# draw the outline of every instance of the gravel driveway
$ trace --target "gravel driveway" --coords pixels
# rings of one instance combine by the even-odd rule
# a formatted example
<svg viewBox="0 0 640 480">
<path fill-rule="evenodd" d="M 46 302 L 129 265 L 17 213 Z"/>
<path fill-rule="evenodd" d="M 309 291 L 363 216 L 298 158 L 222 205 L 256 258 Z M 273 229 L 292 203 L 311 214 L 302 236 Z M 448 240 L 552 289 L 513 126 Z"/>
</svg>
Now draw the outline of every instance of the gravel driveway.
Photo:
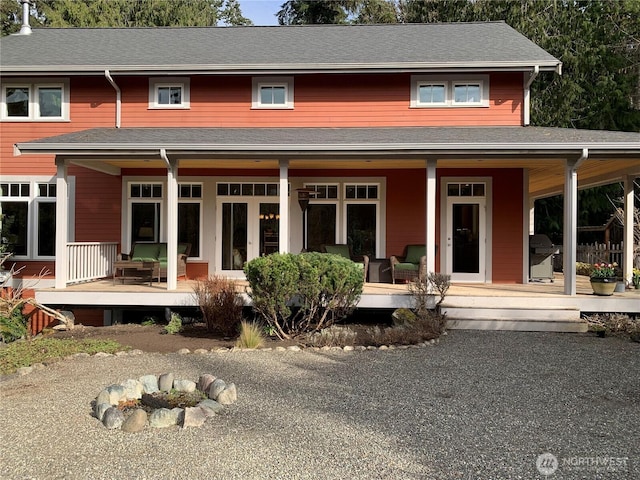
<svg viewBox="0 0 640 480">
<path fill-rule="evenodd" d="M 588 335 L 505 332 L 452 331 L 436 346 L 405 350 L 350 352 L 285 351 L 215 353 L 204 355 L 153 354 L 102 358 L 79 358 L 61 362 L 25 376 L 5 379 L 0 385 L 0 478 L 7 479 L 112 479 L 116 478 L 163 479 L 348 479 L 521 479 L 544 478 L 535 465 L 540 454 L 552 453 L 559 467 L 549 478 L 640 478 L 640 344 L 616 338 L 599 339 Z M 104 386 L 148 374 L 174 373 L 177 378 L 196 380 L 200 374 L 211 373 L 237 385 L 239 401 L 198 429 L 146 429 L 137 435 L 106 429 L 91 414 L 91 402 Z M 541 467 L 553 469 L 553 459 Z M 605 461 L 614 467 L 601 467 Z"/>
</svg>

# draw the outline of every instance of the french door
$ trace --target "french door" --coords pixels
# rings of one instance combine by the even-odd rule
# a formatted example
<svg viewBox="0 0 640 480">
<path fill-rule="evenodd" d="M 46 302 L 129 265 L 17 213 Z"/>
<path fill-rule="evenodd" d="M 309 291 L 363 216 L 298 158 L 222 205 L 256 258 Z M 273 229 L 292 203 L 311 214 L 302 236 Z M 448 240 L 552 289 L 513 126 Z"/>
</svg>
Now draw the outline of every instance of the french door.
<svg viewBox="0 0 640 480">
<path fill-rule="evenodd" d="M 279 251 L 279 204 L 254 198 L 234 198 L 230 199 L 219 200 L 217 206 L 218 217 L 216 239 L 216 265 L 229 276 L 242 276 L 245 262 L 262 255 L 266 255 Z"/>
</svg>

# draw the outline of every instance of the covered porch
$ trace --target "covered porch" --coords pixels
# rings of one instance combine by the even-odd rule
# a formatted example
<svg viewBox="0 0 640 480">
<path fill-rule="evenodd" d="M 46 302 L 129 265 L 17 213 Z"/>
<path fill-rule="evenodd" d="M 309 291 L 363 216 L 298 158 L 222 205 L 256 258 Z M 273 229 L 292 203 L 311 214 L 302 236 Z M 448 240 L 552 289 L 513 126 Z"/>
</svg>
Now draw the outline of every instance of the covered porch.
<svg viewBox="0 0 640 480">
<path fill-rule="evenodd" d="M 396 194 L 395 212 L 403 212 L 404 220 L 392 217 L 389 211 L 392 200 L 384 194 L 379 200 L 376 257 L 400 254 L 400 246 L 412 243 L 426 244 L 427 270 L 451 274 L 455 285 L 471 282 L 486 285 L 529 284 L 529 235 L 533 233 L 532 211 L 534 199 L 564 192 L 564 278 L 561 295 L 574 296 L 580 294 L 574 266 L 576 257 L 577 189 L 619 181 L 625 184 L 625 249 L 623 269 L 625 281 L 630 282 L 632 273 L 633 178 L 640 175 L 640 142 L 637 134 L 530 127 L 442 128 L 234 128 L 98 129 L 18 144 L 20 154 L 56 154 L 57 175 L 55 287 L 58 293 L 75 291 L 71 269 L 83 263 L 103 263 L 105 271 L 94 273 L 92 279 L 110 275 L 108 258 L 116 249 L 127 252 L 133 239 L 124 219 L 126 204 L 120 205 L 123 227 L 117 244 L 96 240 L 96 254 L 73 257 L 74 245 L 67 236 L 69 219 L 68 186 L 70 166 L 86 168 L 120 178 L 136 175 L 137 179 L 163 171 L 166 194 L 159 240 L 166 241 L 169 258 L 166 283 L 160 284 L 166 292 L 179 291 L 175 258 L 178 241 L 178 209 L 181 181 L 217 173 L 217 178 L 267 177 L 277 188 L 278 252 L 296 252 L 307 247 L 304 217 L 296 203 L 296 193 L 314 183 L 322 183 L 342 176 L 387 178 L 395 172 L 403 172 L 414 181 L 419 176 L 420 195 L 408 190 L 405 197 Z M 482 183 L 482 195 L 472 202 L 481 237 L 476 245 L 473 277 L 456 271 L 452 234 L 456 201 L 449 196 L 463 196 L 463 186 Z M 202 232 L 203 253 L 197 262 L 204 266 L 203 274 L 219 273 L 236 276 L 242 268 L 228 269 L 220 257 L 223 202 L 218 199 L 219 191 L 210 198 L 218 206 L 211 211 L 212 224 L 207 232 Z M 498 229 L 498 222 L 511 227 L 506 234 Z M 511 177 L 493 181 L 504 172 L 516 173 Z M 262 253 L 255 247 L 252 255 L 245 255 L 244 261 Z M 458 186 L 457 195 L 449 186 Z M 506 193 L 509 184 L 516 187 Z"/>
</svg>

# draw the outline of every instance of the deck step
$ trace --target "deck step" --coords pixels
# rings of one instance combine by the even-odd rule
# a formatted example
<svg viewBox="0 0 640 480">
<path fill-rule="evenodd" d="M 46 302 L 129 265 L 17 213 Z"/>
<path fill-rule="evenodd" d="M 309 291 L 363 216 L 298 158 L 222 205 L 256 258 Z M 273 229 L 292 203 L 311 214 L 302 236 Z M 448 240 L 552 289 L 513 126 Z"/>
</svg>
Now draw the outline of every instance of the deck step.
<svg viewBox="0 0 640 480">
<path fill-rule="evenodd" d="M 543 305 L 534 307 L 525 307 L 521 306 L 513 307 L 482 307 L 442 305 L 442 312 L 446 315 L 448 328 L 455 329 L 496 330 L 539 331 L 568 332 L 587 332 L 587 323 L 581 319 L 579 309 L 575 307 Z"/>
</svg>

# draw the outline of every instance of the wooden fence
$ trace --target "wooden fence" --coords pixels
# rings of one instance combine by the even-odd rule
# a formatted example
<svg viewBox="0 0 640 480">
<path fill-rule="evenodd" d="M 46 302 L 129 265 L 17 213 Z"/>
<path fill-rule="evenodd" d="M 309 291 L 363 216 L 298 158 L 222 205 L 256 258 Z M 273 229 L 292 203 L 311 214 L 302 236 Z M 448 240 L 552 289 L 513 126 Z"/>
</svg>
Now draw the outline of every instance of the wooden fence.
<svg viewBox="0 0 640 480">
<path fill-rule="evenodd" d="M 619 265 L 623 265 L 623 243 L 615 244 L 609 242 L 605 243 L 583 244 L 577 245 L 576 260 L 578 262 L 593 264 L 598 263 L 616 263 Z M 563 261 L 562 249 L 560 246 L 560 253 L 554 256 L 554 270 L 558 271 L 562 271 Z M 637 268 L 640 261 L 640 246 L 635 246 L 634 251 L 634 264 Z"/>
</svg>

